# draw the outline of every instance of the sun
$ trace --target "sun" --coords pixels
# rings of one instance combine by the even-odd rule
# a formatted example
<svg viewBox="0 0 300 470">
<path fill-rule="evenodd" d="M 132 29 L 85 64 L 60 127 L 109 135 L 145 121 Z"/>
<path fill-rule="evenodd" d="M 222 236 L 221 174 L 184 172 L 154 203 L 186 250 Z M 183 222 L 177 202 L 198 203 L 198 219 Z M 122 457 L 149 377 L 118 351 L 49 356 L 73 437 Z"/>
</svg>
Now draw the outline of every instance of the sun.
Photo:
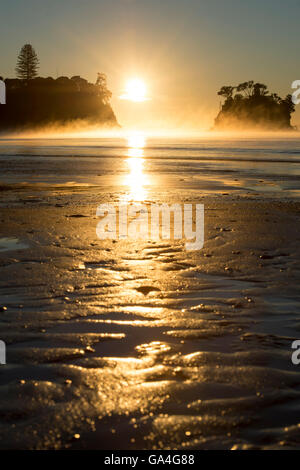
<svg viewBox="0 0 300 470">
<path fill-rule="evenodd" d="M 125 87 L 125 93 L 119 98 L 126 100 L 137 102 L 141 102 L 146 101 L 150 98 L 147 97 L 147 89 L 146 85 L 144 81 L 138 78 L 134 78 L 129 80 L 128 80 Z"/>
</svg>

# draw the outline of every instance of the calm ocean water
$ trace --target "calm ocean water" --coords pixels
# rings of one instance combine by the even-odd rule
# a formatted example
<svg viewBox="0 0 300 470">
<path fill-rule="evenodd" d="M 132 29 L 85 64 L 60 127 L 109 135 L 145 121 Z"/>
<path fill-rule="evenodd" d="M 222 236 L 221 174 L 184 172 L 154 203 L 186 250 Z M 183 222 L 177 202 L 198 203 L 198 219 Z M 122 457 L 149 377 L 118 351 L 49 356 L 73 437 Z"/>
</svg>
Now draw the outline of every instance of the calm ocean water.
<svg viewBox="0 0 300 470">
<path fill-rule="evenodd" d="M 139 134 L 134 134 L 125 139 L 102 139 L 10 140 L 0 140 L 0 163 L 1 167 L 0 182 L 5 184 L 24 183 L 64 184 L 69 183 L 94 185 L 98 186 L 100 191 L 116 190 L 121 187 L 126 191 L 126 186 L 134 185 L 134 179 L 139 180 L 146 194 L 155 193 L 163 184 L 165 188 L 182 190 L 189 189 L 201 190 L 204 194 L 226 192 L 240 194 L 262 194 L 274 197 L 298 197 L 300 186 L 300 140 L 296 138 L 282 139 L 278 138 L 258 139 L 194 139 L 190 140 L 176 139 L 148 139 Z"/>
</svg>

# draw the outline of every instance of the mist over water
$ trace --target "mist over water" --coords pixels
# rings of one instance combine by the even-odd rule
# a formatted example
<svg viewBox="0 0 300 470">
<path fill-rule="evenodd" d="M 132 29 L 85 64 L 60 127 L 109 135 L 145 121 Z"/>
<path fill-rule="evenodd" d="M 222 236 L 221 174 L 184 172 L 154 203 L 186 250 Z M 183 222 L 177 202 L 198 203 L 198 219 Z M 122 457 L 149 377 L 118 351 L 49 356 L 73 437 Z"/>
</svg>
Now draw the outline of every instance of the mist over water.
<svg viewBox="0 0 300 470">
<path fill-rule="evenodd" d="M 28 134 L 1 139 L 0 156 L 2 167 L 1 184 L 70 184 L 75 186 L 81 184 L 97 186 L 103 192 L 112 188 L 117 190 L 120 185 L 126 192 L 126 174 L 132 166 L 142 164 L 142 174 L 147 176 L 147 191 L 153 194 L 162 183 L 169 188 L 176 188 L 183 192 L 186 188 L 200 191 L 204 194 L 228 191 L 232 194 L 258 194 L 278 196 L 298 196 L 300 168 L 300 146 L 298 136 L 293 133 L 278 134 L 268 133 L 253 134 L 249 133 L 237 134 L 208 132 L 183 134 L 178 138 L 175 131 L 167 135 L 150 133 L 133 130 L 114 129 L 109 131 L 99 131 L 91 130 L 81 133 L 66 134 L 52 133 Z"/>
</svg>

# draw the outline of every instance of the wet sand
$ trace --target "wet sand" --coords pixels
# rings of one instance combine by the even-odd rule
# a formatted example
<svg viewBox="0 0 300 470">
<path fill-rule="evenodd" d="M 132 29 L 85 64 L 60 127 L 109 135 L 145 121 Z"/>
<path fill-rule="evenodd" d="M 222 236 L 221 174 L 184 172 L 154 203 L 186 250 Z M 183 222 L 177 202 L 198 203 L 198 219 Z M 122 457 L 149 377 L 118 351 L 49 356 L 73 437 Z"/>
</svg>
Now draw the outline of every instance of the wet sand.
<svg viewBox="0 0 300 470">
<path fill-rule="evenodd" d="M 62 449 L 178 449 L 297 448 L 300 441 L 298 410 L 300 403 L 300 370 L 291 363 L 291 342 L 300 337 L 299 300 L 299 276 L 300 202 L 231 195 L 203 196 L 185 192 L 183 202 L 202 202 L 205 206 L 205 245 L 201 251 L 185 251 L 183 242 L 141 241 L 100 241 L 96 235 L 97 219 L 94 208 L 108 197 L 92 188 L 33 192 L 23 187 L 1 192 L 1 236 L 15 240 L 3 241 L 0 253 L 1 275 L 0 291 L 1 299 L 1 338 L 7 343 L 7 365 L 0 367 L 1 418 L 0 445 L 2 449 Z M 178 194 L 161 192 L 152 197 L 161 202 L 178 202 Z"/>
<path fill-rule="evenodd" d="M 7 365 L 0 365 L 0 449 L 239 449 L 298 448 L 300 440 L 298 410 L 300 403 L 300 367 L 292 364 L 292 341 L 300 338 L 299 289 L 300 146 L 298 140 L 203 140 L 195 142 L 143 142 L 140 136 L 133 136 L 127 142 L 98 139 L 46 141 L 14 140 L 0 142 L 0 338 L 7 344 Z M 185 241 L 139 240 L 98 240 L 96 210 L 100 203 L 124 203 L 203 203 L 205 207 L 205 241 L 203 250 L 186 252 Z"/>
</svg>

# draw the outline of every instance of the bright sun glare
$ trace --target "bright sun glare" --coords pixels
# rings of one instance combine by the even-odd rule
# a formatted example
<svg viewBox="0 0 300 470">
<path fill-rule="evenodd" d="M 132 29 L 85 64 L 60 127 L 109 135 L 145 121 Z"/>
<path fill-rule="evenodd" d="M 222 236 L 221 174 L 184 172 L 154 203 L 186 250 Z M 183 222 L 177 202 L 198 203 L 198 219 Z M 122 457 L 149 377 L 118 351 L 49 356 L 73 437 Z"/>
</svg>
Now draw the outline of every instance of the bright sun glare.
<svg viewBox="0 0 300 470">
<path fill-rule="evenodd" d="M 121 94 L 121 99 L 128 100 L 136 102 L 140 102 L 148 100 L 147 95 L 147 88 L 143 80 L 136 78 L 133 79 L 130 79 L 126 84 L 125 88 L 125 92 L 122 96 Z"/>
</svg>

